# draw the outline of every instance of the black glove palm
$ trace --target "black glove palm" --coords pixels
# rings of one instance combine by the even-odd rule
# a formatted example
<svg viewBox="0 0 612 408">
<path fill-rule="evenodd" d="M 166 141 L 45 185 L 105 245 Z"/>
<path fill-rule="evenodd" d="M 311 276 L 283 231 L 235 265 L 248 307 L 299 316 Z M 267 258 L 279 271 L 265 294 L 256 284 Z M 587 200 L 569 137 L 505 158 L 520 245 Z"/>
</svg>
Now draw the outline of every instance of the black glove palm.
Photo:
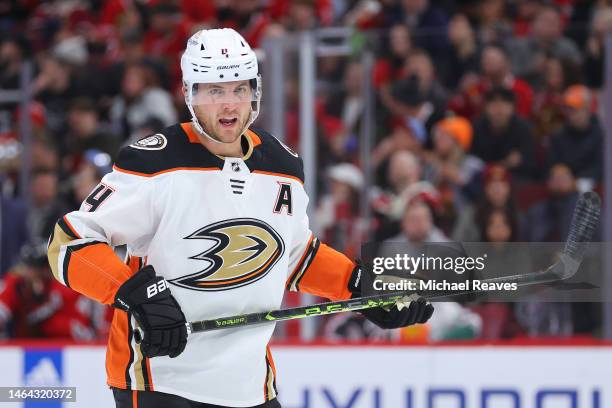
<svg viewBox="0 0 612 408">
<path fill-rule="evenodd" d="M 411 301 L 408 307 L 404 307 L 400 310 L 396 304 L 389 309 L 378 307 L 376 308 L 364 309 L 360 311 L 366 318 L 381 328 L 386 329 L 394 329 L 427 322 L 434 312 L 434 307 L 422 297 L 417 297 L 415 300 Z M 361 274 L 365 273 L 359 264 L 353 270 L 349 285 L 349 289 L 352 294 L 352 298 L 361 297 L 363 292 L 360 284 L 366 280 L 361 279 Z"/>
<path fill-rule="evenodd" d="M 144 333 L 140 346 L 144 357 L 151 357 L 168 355 L 172 358 L 181 354 L 186 345 L 187 335 L 186 319 L 179 305 L 170 292 L 166 282 L 162 277 L 156 276 L 154 268 L 150 265 L 143 268 L 132 276 L 118 289 L 113 306 L 132 313 Z"/>
</svg>

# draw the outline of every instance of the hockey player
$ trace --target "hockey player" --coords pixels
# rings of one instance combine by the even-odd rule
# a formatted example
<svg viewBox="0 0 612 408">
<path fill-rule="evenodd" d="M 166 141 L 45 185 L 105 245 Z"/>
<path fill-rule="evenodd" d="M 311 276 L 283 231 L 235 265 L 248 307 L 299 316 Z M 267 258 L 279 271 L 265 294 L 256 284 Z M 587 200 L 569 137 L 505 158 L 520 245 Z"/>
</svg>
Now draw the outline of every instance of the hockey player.
<svg viewBox="0 0 612 408">
<path fill-rule="evenodd" d="M 92 298 L 116 308 L 110 333 L 106 362 L 108 384 L 112 387 L 117 407 L 278 407 L 274 364 L 267 345 L 274 329 L 273 324 L 193 334 L 188 340 L 185 322 L 280 308 L 284 290 L 301 291 L 336 300 L 360 295 L 360 271 L 354 262 L 319 241 L 309 230 L 301 158 L 267 132 L 250 128 L 260 111 L 261 85 L 256 56 L 244 39 L 232 29 L 200 30 L 189 39 L 181 61 L 185 99 L 193 121 L 171 126 L 159 133 L 140 140 L 122 150 L 113 169 L 75 211 L 59 220 L 51 237 L 48 255 L 55 277 L 64 284 Z M 373 309 L 364 314 L 382 327 L 391 328 L 426 322 L 434 309 L 421 299 L 405 308 Z M 129 255 L 126 263 L 116 257 L 111 247 L 127 243 Z M 144 337 L 139 344 L 134 337 L 141 331 Z"/>
</svg>

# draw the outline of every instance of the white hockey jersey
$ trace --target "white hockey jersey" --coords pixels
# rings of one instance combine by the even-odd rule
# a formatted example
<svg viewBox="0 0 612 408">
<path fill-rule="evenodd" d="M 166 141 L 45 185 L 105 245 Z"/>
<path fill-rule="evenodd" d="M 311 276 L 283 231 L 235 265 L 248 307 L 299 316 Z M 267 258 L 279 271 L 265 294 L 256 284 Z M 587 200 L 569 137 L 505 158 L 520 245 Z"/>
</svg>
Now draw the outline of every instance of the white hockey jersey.
<svg viewBox="0 0 612 408">
<path fill-rule="evenodd" d="M 303 185 L 302 163 L 297 155 L 268 133 L 249 129 L 243 137 L 244 158 L 223 158 L 213 154 L 200 143 L 190 123 L 173 125 L 158 134 L 145 138 L 122 150 L 112 173 L 108 174 L 78 209 L 58 221 L 50 241 L 49 258 L 54 274 L 60 282 L 100 302 L 111 304 L 118 287 L 144 264 L 149 264 L 167 280 L 188 321 L 195 321 L 280 308 L 285 289 L 298 290 L 333 299 L 348 299 L 347 283 L 354 264 L 348 258 L 319 242 L 309 230 L 306 208 L 308 200 Z M 267 345 L 274 329 L 274 323 L 192 334 L 183 353 L 174 360 L 168 357 L 144 358 L 133 336 L 136 323 L 133 317 L 121 310 L 115 310 L 108 345 L 106 366 L 108 385 L 125 389 L 162 391 L 200 402 L 232 407 L 249 407 L 261 404 L 276 397 L 274 364 Z M 129 256 L 126 263 L 115 256 L 111 247 L 127 244 Z"/>
</svg>

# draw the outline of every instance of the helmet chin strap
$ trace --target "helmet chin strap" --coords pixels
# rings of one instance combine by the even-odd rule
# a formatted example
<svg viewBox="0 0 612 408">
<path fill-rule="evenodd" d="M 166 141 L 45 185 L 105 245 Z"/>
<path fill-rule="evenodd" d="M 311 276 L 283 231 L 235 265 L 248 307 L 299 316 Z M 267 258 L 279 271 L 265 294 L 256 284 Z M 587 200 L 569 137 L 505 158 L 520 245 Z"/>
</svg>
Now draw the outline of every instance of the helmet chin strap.
<svg viewBox="0 0 612 408">
<path fill-rule="evenodd" d="M 200 124 L 198 120 L 195 116 L 192 116 L 192 123 L 194 126 L 197 132 L 204 136 L 210 141 L 220 144 L 229 144 L 234 143 L 235 140 L 231 142 L 224 142 L 220 140 L 218 140 L 214 138 L 206 132 Z"/>
</svg>

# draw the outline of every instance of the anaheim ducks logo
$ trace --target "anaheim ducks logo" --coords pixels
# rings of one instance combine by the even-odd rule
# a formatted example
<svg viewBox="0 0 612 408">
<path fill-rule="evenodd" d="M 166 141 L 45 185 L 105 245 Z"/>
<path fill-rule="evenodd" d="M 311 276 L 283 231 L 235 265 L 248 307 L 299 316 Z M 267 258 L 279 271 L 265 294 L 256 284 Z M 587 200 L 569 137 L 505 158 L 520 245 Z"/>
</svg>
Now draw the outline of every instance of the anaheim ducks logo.
<svg viewBox="0 0 612 408">
<path fill-rule="evenodd" d="M 260 220 L 249 218 L 241 218 L 221 221 L 200 229 L 189 235 L 184 239 L 200 239 L 213 241 L 213 245 L 210 249 L 189 258 L 196 260 L 204 261 L 209 264 L 206 268 L 194 274 L 174 279 L 168 282 L 189 289 L 204 291 L 216 291 L 232 289 L 252 283 L 264 277 L 272 268 L 284 253 L 284 242 L 276 231 L 266 223 Z"/>
</svg>

